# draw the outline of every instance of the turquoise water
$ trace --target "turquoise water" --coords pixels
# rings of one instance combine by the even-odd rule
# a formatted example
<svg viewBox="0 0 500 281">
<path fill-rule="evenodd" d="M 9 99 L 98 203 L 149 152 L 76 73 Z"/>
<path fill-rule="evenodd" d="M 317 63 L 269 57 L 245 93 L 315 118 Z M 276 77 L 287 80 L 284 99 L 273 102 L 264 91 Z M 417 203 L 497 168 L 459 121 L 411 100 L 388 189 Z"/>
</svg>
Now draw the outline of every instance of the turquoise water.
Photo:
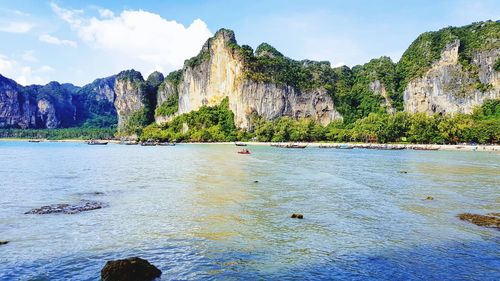
<svg viewBox="0 0 500 281">
<path fill-rule="evenodd" d="M 500 154 L 478 152 L 343 150 L 310 148 L 297 150 L 268 147 L 249 147 L 253 155 L 239 155 L 234 145 L 179 145 L 175 147 L 108 146 L 90 146 L 80 143 L 54 143 L 0 142 L 0 240 L 10 240 L 9 244 L 0 246 L 0 280 L 99 280 L 100 271 L 106 260 L 136 256 L 147 259 L 163 271 L 162 280 L 256 280 L 496 280 L 500 280 L 500 232 L 460 221 L 454 216 L 463 212 L 487 213 L 500 211 Z M 75 203 L 83 199 L 110 203 L 108 208 L 76 214 L 24 215 L 30 209 L 54 203 Z M 289 219 L 292 213 L 304 213 L 304 220 Z M 422 200 L 433 195 L 434 201 Z"/>
</svg>

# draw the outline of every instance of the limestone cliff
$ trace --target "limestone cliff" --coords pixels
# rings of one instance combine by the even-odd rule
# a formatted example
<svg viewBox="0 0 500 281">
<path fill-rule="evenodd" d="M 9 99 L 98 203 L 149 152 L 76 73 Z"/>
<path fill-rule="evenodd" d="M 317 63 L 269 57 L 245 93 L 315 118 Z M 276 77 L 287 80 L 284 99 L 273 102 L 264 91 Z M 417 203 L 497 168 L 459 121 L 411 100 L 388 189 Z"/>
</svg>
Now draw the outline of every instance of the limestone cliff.
<svg viewBox="0 0 500 281">
<path fill-rule="evenodd" d="M 50 129 L 64 127 L 70 127 L 79 126 L 98 117 L 102 126 L 109 126 L 116 122 L 116 113 L 112 104 L 109 100 L 114 100 L 114 91 L 110 87 L 114 82 L 114 77 L 99 79 L 88 85 L 82 88 L 77 87 L 71 84 L 60 84 L 56 82 L 51 82 L 43 86 L 37 85 L 23 86 L 19 85 L 14 81 L 6 78 L 0 75 L 0 128 L 46 128 Z M 108 122 L 103 122 L 101 117 L 110 115 Z"/>
<path fill-rule="evenodd" d="M 405 111 L 412 113 L 421 112 L 430 114 L 459 113 L 471 113 L 474 107 L 482 104 L 485 100 L 499 98 L 500 84 L 500 73 L 494 69 L 495 62 L 499 59 L 500 53 L 500 49 L 496 48 L 484 51 L 480 51 L 474 52 L 471 64 L 473 71 L 465 69 L 459 61 L 460 40 L 457 39 L 446 45 L 445 49 L 442 51 L 440 59 L 432 64 L 431 68 L 422 76 L 414 79 L 409 82 L 404 91 L 404 103 Z"/>
<path fill-rule="evenodd" d="M 245 77 L 244 73 L 246 67 L 245 62 L 240 53 L 233 46 L 237 46 L 233 31 L 222 29 L 206 42 L 198 56 L 186 62 L 182 71 L 182 77 L 177 88 L 179 98 L 177 115 L 199 109 L 202 105 L 211 106 L 219 104 L 224 98 L 228 96 L 230 110 L 234 112 L 236 126 L 240 128 L 249 128 L 250 116 L 254 113 L 267 119 L 271 119 L 282 116 L 288 116 L 296 118 L 306 117 L 316 120 L 322 124 L 326 124 L 342 117 L 335 109 L 332 98 L 328 95 L 324 89 L 319 88 L 306 91 L 301 91 L 289 85 L 279 85 L 275 83 L 254 81 Z M 163 100 L 169 95 L 173 94 L 172 85 L 166 85 L 158 96 Z"/>
<path fill-rule="evenodd" d="M 26 128 L 35 126 L 36 116 L 31 112 L 36 112 L 33 104 L 30 104 L 29 101 L 25 101 L 24 96 L 22 93 L 22 87 L 18 85 L 15 81 L 6 78 L 0 75 L 0 128 L 13 127 Z"/>
<path fill-rule="evenodd" d="M 118 127 L 121 128 L 123 127 L 128 119 L 133 113 L 138 111 L 144 108 L 144 104 L 140 97 L 143 96 L 143 89 L 141 86 L 144 81 L 141 74 L 139 72 L 132 70 L 124 71 L 118 74 L 115 81 L 114 90 L 116 97 L 114 101 L 114 105 L 116 109 L 118 116 Z"/>
</svg>

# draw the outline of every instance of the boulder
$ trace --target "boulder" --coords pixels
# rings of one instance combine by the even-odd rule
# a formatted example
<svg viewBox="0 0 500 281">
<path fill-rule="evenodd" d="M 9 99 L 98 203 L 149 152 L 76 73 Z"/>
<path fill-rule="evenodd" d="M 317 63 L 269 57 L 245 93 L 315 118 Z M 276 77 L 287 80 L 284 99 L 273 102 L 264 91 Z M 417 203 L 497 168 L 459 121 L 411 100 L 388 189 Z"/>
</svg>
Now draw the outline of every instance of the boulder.
<svg viewBox="0 0 500 281">
<path fill-rule="evenodd" d="M 138 257 L 132 257 L 122 260 L 108 261 L 105 265 L 101 271 L 101 277 L 103 281 L 148 281 L 152 280 L 161 276 L 161 272 L 158 268 L 151 264 L 146 260 L 142 259 Z"/>
<path fill-rule="evenodd" d="M 303 219 L 303 215 L 302 214 L 298 214 L 294 213 L 291 215 L 291 218 L 302 219 Z"/>
</svg>

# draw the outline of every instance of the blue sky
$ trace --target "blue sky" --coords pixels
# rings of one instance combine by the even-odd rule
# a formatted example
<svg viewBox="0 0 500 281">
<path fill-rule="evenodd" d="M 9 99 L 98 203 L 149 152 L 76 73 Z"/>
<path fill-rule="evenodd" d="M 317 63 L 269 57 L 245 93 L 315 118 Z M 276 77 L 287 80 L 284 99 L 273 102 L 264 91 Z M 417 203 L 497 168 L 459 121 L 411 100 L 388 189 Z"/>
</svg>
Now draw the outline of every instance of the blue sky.
<svg viewBox="0 0 500 281">
<path fill-rule="evenodd" d="M 44 83 L 54 80 L 82 85 L 99 78 L 115 74 L 122 70 L 134 68 L 142 72 L 145 77 L 155 69 L 167 73 L 181 67 L 183 60 L 196 54 L 205 40 L 222 27 L 233 29 L 239 43 L 255 47 L 262 42 L 270 43 L 287 56 L 296 59 L 328 60 L 335 66 L 345 64 L 349 66 L 366 63 L 372 58 L 388 55 L 396 62 L 411 42 L 422 32 L 436 30 L 448 26 L 458 26 L 477 21 L 500 19 L 500 1 L 496 0 L 428 0 L 342 1 L 302 0 L 206 1 L 116 1 L 21 0 L 15 1 L 0 0 L 0 74 L 16 80 L 21 84 Z"/>
</svg>

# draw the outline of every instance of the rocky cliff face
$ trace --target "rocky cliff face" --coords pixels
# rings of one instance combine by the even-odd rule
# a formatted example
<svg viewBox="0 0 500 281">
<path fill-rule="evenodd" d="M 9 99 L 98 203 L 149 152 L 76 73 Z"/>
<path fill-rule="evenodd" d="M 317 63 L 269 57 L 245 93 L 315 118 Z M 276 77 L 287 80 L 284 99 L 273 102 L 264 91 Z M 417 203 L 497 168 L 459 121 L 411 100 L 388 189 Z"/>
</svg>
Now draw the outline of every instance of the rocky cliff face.
<svg viewBox="0 0 500 281">
<path fill-rule="evenodd" d="M 392 105 L 392 101 L 388 93 L 387 92 L 385 85 L 379 80 L 375 80 L 375 81 L 370 82 L 369 87 L 370 90 L 377 95 L 378 95 L 382 96 L 384 101 L 381 105 L 384 109 L 385 108 L 387 113 L 391 114 L 395 113 L 395 109 Z"/>
<path fill-rule="evenodd" d="M 456 40 L 447 45 L 441 54 L 441 58 L 433 64 L 429 70 L 421 77 L 411 80 L 408 84 L 404 92 L 404 101 L 405 111 L 412 113 L 421 112 L 430 114 L 459 113 L 471 113 L 474 107 L 482 104 L 485 100 L 499 98 L 500 84 L 500 73 L 494 70 L 494 64 L 499 59 L 500 53 L 500 49 L 493 49 L 486 51 L 475 52 L 471 63 L 476 73 L 465 70 L 459 61 L 459 56 L 460 40 Z"/>
<path fill-rule="evenodd" d="M 103 115 L 116 115 L 114 108 L 109 100 L 114 100 L 114 91 L 110 87 L 114 82 L 114 77 L 97 80 L 90 84 L 82 88 L 77 87 L 70 84 L 60 84 L 56 82 L 52 82 L 44 86 L 34 85 L 24 87 L 19 85 L 14 81 L 6 78 L 0 75 L 0 128 L 46 128 L 50 129 L 62 127 L 67 127 L 78 126 L 95 117 Z"/>
<path fill-rule="evenodd" d="M 118 116 L 118 127 L 121 128 L 124 126 L 130 115 L 137 111 L 141 110 L 145 106 L 141 99 L 143 89 L 140 86 L 144 81 L 141 74 L 137 72 L 133 71 L 126 71 L 118 74 L 115 84 L 114 89 L 116 96 L 114 103 Z"/>
<path fill-rule="evenodd" d="M 267 119 L 271 119 L 282 116 L 288 116 L 296 118 L 308 117 L 321 123 L 326 124 L 335 119 L 341 118 L 340 114 L 336 111 L 331 97 L 322 89 L 317 89 L 306 92 L 302 92 L 289 86 L 281 86 L 271 83 L 257 82 L 244 78 L 244 72 L 245 66 L 244 62 L 237 52 L 229 46 L 236 43 L 233 32 L 226 30 L 221 30 L 206 42 L 200 54 L 196 65 L 185 64 L 182 75 L 182 79 L 178 85 L 179 101 L 178 114 L 186 113 L 198 109 L 202 106 L 213 106 L 219 104 L 225 97 L 229 97 L 229 107 L 234 112 L 237 128 L 248 128 L 251 114 L 255 113 Z M 159 96 L 163 101 L 171 92 L 171 85 L 167 85 Z"/>
</svg>

